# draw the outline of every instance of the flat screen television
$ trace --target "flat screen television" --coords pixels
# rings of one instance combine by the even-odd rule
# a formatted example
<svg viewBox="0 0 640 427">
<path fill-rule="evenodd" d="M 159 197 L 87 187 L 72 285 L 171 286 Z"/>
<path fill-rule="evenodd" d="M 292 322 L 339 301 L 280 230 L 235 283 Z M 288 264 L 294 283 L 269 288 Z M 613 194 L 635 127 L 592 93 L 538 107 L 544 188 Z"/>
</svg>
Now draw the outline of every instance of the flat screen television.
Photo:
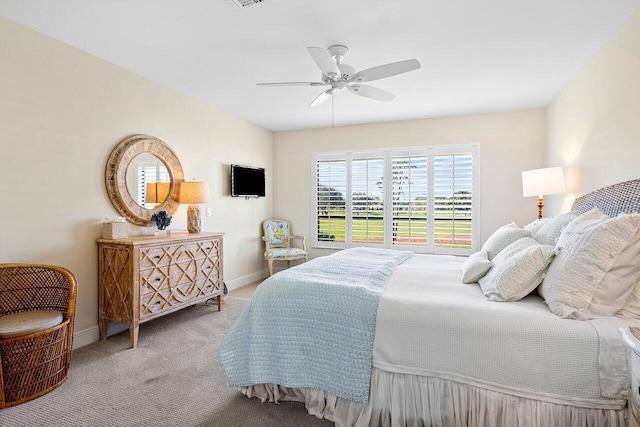
<svg viewBox="0 0 640 427">
<path fill-rule="evenodd" d="M 231 165 L 231 195 L 234 197 L 265 197 L 265 169 L 263 168 L 235 165 Z"/>
</svg>

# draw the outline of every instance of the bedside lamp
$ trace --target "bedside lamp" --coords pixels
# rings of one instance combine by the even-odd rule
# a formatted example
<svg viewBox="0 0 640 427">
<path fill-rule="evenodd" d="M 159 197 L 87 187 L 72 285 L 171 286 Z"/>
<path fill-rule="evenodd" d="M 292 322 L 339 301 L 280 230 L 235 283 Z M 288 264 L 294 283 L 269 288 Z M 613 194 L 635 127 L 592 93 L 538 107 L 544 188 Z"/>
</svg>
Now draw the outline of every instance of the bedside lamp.
<svg viewBox="0 0 640 427">
<path fill-rule="evenodd" d="M 566 191 L 562 167 L 551 167 L 525 171 L 522 172 L 523 197 L 527 197 L 538 196 L 538 219 L 542 218 L 543 214 L 543 209 L 544 203 L 543 196 L 548 195 L 564 193 Z"/>
<path fill-rule="evenodd" d="M 187 228 L 189 233 L 199 233 L 201 230 L 201 217 L 200 208 L 198 204 L 210 202 L 210 196 L 207 182 L 191 181 L 189 182 L 185 181 L 180 184 L 179 199 L 179 204 L 189 204 L 187 212 Z"/>
</svg>

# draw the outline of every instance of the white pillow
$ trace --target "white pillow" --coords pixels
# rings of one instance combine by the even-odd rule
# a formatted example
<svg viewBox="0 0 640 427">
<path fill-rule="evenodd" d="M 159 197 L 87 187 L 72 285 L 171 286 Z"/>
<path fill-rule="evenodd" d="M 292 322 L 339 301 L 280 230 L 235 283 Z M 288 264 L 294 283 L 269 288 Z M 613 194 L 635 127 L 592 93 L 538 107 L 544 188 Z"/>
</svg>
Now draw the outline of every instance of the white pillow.
<svg viewBox="0 0 640 427">
<path fill-rule="evenodd" d="M 640 246 L 640 214 L 624 214 L 612 219 L 595 208 L 576 219 L 565 228 L 558 241 L 559 253 L 549 270 L 539 290 L 552 312 L 564 318 L 583 320 L 613 316 L 624 306 L 640 276 L 640 268 L 637 264 Z"/>
<path fill-rule="evenodd" d="M 487 273 L 491 267 L 491 261 L 488 260 L 486 252 L 480 251 L 469 256 L 463 265 L 462 270 L 462 282 L 466 284 L 475 283 Z"/>
<path fill-rule="evenodd" d="M 524 237 L 529 237 L 531 236 L 530 232 L 519 228 L 513 223 L 504 226 L 495 231 L 487 240 L 480 250 L 485 251 L 489 260 L 491 260 L 502 250 L 512 243 Z"/>
<path fill-rule="evenodd" d="M 579 213 L 573 211 L 548 219 L 533 236 L 537 241 L 543 244 L 555 246 L 560 235 L 565 227 L 571 222 L 578 217 Z"/>
<path fill-rule="evenodd" d="M 550 220 L 550 218 L 546 217 L 535 220 L 522 228 L 530 232 L 533 238 L 534 237 L 535 239 L 535 235 L 540 229 L 544 224 Z"/>
<path fill-rule="evenodd" d="M 542 245 L 533 238 L 525 237 L 511 244 L 498 254 L 492 261 L 492 267 L 486 275 L 479 280 L 480 287 L 487 298 L 491 301 L 516 301 L 528 295 L 539 285 L 543 278 L 544 272 L 556 253 L 554 246 Z"/>
<path fill-rule="evenodd" d="M 625 320 L 625 321 L 630 327 L 640 328 L 640 279 L 633 287 L 633 289 L 626 302 L 622 309 L 621 309 L 616 313 L 616 317 L 619 317 Z"/>
</svg>

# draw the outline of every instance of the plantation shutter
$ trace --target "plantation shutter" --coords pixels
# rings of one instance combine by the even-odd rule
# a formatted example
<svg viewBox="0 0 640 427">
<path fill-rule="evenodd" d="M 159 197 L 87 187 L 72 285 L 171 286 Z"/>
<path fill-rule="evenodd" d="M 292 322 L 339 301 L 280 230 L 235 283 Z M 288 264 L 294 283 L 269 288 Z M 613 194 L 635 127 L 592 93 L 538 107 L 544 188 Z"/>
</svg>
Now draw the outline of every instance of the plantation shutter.
<svg viewBox="0 0 640 427">
<path fill-rule="evenodd" d="M 315 202 L 316 210 L 316 230 L 318 242 L 345 242 L 346 230 L 345 212 L 346 208 L 347 182 L 347 165 L 346 160 L 322 160 L 316 162 L 316 198 Z"/>
<path fill-rule="evenodd" d="M 428 157 L 424 154 L 414 156 L 398 156 L 392 158 L 392 227 L 392 245 L 427 246 L 428 214 Z"/>
<path fill-rule="evenodd" d="M 436 154 L 433 161 L 434 173 L 434 246 L 452 248 L 471 248 L 472 244 L 473 170 L 473 156 L 471 152 L 450 154 Z"/>
<path fill-rule="evenodd" d="M 351 242 L 355 244 L 363 244 L 384 245 L 384 200 L 383 196 L 384 158 L 370 158 L 351 160 Z"/>
<path fill-rule="evenodd" d="M 478 185 L 477 144 L 461 145 L 435 146 L 375 151 L 314 153 L 312 157 L 314 176 L 313 212 L 315 225 L 313 243 L 314 247 L 341 248 L 360 246 L 371 246 L 411 250 L 415 252 L 468 254 L 477 249 L 477 224 Z"/>
<path fill-rule="evenodd" d="M 150 182 L 157 182 L 157 169 L 155 166 L 147 165 L 138 165 L 137 193 L 137 203 L 142 206 L 146 208 L 148 207 L 146 201 L 146 184 Z"/>
</svg>

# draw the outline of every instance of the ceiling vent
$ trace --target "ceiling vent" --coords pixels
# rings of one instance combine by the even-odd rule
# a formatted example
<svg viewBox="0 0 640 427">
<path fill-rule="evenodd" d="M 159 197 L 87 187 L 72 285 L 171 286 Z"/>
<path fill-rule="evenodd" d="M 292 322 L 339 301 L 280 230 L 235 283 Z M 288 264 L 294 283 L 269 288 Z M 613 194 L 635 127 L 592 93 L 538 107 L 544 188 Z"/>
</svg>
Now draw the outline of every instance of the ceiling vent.
<svg viewBox="0 0 640 427">
<path fill-rule="evenodd" d="M 265 2 L 265 0 L 231 0 L 232 3 L 238 7 L 242 8 L 245 7 L 257 5 L 261 3 Z"/>
</svg>

